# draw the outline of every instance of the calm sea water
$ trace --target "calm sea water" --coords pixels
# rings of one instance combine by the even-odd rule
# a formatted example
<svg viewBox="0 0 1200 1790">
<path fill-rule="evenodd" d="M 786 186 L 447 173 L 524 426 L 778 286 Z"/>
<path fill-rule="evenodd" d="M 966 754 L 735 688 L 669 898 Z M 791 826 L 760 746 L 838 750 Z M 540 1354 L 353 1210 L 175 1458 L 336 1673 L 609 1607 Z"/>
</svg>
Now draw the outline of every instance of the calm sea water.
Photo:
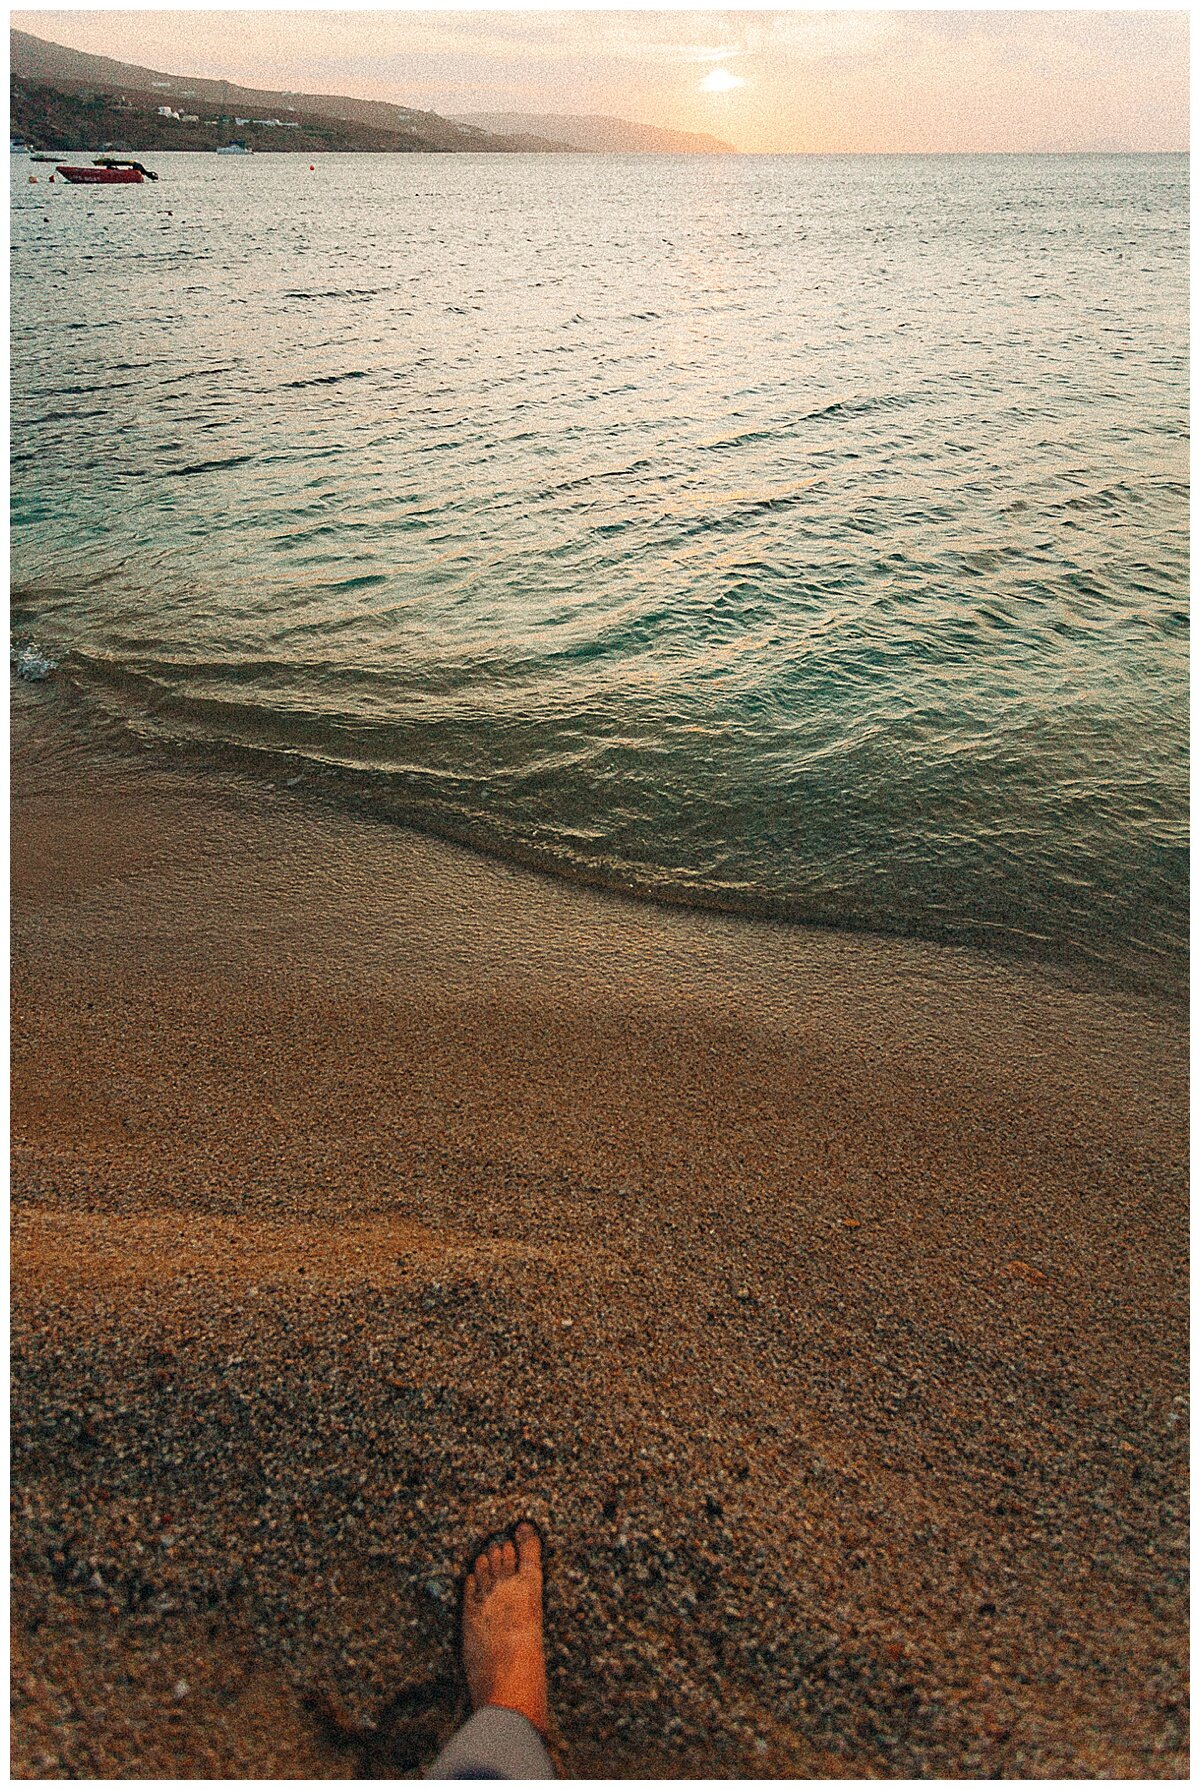
<svg viewBox="0 0 1200 1790">
<path fill-rule="evenodd" d="M 977 942 L 1178 985 L 1186 903 L 1187 160 L 1181 157 L 757 158 L 429 157 L 163 156 L 155 187 L 70 190 L 13 158 L 13 636 L 21 670 L 52 673 L 164 746 L 252 754 L 432 830 L 640 893 L 794 919 Z"/>
</svg>

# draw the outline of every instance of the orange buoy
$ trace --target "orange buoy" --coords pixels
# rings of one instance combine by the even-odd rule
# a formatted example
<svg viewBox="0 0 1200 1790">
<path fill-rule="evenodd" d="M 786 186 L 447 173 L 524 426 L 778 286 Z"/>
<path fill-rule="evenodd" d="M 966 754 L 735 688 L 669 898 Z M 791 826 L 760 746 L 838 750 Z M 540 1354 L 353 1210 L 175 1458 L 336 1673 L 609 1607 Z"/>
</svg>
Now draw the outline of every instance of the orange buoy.
<svg viewBox="0 0 1200 1790">
<path fill-rule="evenodd" d="M 38 184 L 37 177 L 33 176 L 29 176 L 29 184 Z"/>
<path fill-rule="evenodd" d="M 314 164 L 310 164 L 310 171 L 315 171 L 315 166 Z"/>
</svg>

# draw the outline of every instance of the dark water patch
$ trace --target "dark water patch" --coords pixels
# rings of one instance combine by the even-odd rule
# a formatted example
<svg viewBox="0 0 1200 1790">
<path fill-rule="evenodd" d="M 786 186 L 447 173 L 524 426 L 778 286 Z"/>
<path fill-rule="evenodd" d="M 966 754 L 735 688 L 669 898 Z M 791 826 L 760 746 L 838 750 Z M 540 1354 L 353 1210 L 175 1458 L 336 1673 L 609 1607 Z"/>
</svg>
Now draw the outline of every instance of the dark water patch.
<svg viewBox="0 0 1200 1790">
<path fill-rule="evenodd" d="M 163 477 L 189 477 L 216 471 L 221 471 L 252 463 L 258 457 L 253 453 L 245 453 L 212 460 L 192 463 L 177 467 L 167 467 L 160 470 Z"/>
<path fill-rule="evenodd" d="M 29 419 L 32 427 L 44 427 L 57 422 L 67 422 L 76 423 L 107 414 L 106 407 L 84 408 L 76 406 L 71 408 L 55 411 L 50 411 Z"/>
<path fill-rule="evenodd" d="M 304 300 L 352 300 L 369 299 L 388 289 L 380 287 L 347 287 L 318 290 L 289 289 L 281 295 L 286 298 Z"/>
<path fill-rule="evenodd" d="M 355 369 L 339 373 L 321 375 L 285 382 L 284 389 L 303 389 L 319 386 L 328 386 L 364 378 L 368 376 L 367 371 L 363 369 Z"/>
<path fill-rule="evenodd" d="M 801 421 L 817 421 L 832 417 L 856 418 L 878 410 L 890 410 L 904 407 L 915 401 L 912 394 L 884 393 L 855 399 L 838 400 L 805 414 Z"/>
<path fill-rule="evenodd" d="M 240 369 L 236 364 L 227 364 L 207 367 L 192 368 L 169 375 L 156 378 L 156 388 L 163 389 L 179 384 L 189 384 L 199 381 L 214 379 L 225 375 L 238 373 Z"/>
<path fill-rule="evenodd" d="M 1047 513 L 1100 511 L 1120 514 L 1132 505 L 1140 505 L 1157 500 L 1187 500 L 1190 486 L 1179 481 L 1161 479 L 1152 486 L 1139 486 L 1124 480 L 1083 492 L 1044 507 Z"/>
</svg>

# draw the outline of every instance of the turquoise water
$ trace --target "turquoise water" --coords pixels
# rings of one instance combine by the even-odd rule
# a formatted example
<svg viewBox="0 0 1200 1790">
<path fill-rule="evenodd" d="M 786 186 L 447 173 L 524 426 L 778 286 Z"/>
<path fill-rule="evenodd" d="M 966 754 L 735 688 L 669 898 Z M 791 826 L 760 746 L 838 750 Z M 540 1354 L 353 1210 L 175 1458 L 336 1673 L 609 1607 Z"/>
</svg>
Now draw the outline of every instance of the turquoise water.
<svg viewBox="0 0 1200 1790">
<path fill-rule="evenodd" d="M 433 831 L 644 894 L 813 922 L 968 941 L 1178 986 L 1186 930 L 1187 166 L 1186 157 L 431 157 L 162 156 L 158 185 L 102 191 L 31 184 L 13 158 L 13 636 L 19 653 L 164 748 L 245 753 Z"/>
</svg>

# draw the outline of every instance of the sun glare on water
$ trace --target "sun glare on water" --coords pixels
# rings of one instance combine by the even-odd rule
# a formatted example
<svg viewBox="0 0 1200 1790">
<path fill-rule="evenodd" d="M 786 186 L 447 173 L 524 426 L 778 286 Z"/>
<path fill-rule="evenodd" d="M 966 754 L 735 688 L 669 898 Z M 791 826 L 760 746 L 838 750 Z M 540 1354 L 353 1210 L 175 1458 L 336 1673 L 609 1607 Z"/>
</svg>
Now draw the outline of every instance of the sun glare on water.
<svg viewBox="0 0 1200 1790">
<path fill-rule="evenodd" d="M 699 85 L 699 91 L 703 93 L 727 93 L 745 84 L 743 79 L 734 75 L 722 68 L 716 68 L 709 73 Z"/>
</svg>

